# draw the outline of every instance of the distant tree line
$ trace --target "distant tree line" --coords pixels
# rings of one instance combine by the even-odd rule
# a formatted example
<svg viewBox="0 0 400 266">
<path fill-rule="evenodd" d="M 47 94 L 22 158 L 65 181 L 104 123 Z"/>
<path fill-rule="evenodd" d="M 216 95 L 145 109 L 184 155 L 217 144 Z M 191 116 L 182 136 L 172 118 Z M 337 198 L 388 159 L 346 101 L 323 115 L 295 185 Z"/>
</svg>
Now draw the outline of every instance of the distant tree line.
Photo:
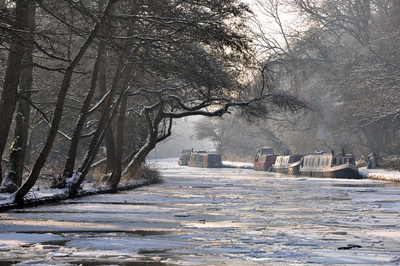
<svg viewBox="0 0 400 266">
<path fill-rule="evenodd" d="M 262 84 L 264 89 L 277 88 L 295 95 L 301 95 L 309 100 L 315 112 L 281 112 L 261 119 L 249 124 L 247 120 L 240 124 L 248 131 L 258 132 L 252 140 L 253 146 L 275 146 L 279 152 L 290 151 L 294 153 L 306 154 L 318 150 L 343 150 L 354 153 L 358 157 L 374 152 L 389 158 L 400 154 L 400 41 L 400 1 L 394 0 L 256 0 L 256 8 L 259 12 L 259 20 L 253 20 L 254 43 L 259 56 L 258 87 Z M 274 136 L 270 137 L 268 132 L 272 132 Z M 224 130 L 224 135 L 230 134 Z"/>
<path fill-rule="evenodd" d="M 105 181 L 110 188 L 116 188 L 123 175 L 134 175 L 152 149 L 171 135 L 175 119 L 196 115 L 220 117 L 235 108 L 239 109 L 249 117 L 266 113 L 272 106 L 286 106 L 293 109 L 303 108 L 305 103 L 292 96 L 272 90 L 259 90 L 249 85 L 253 80 L 249 74 L 257 57 L 252 48 L 247 21 L 251 14 L 249 7 L 238 0 L 184 0 L 82 0 L 78 1 L 66 0 L 14 0 L 0 2 L 0 74 L 3 78 L 0 82 L 1 99 L 0 106 L 0 152 L 2 159 L 0 170 L 1 191 L 9 193 L 15 203 L 22 204 L 25 196 L 47 170 L 53 167 L 59 175 L 57 187 L 64 189 L 66 198 L 74 198 L 95 162 L 104 161 L 104 173 L 108 176 Z"/>
</svg>

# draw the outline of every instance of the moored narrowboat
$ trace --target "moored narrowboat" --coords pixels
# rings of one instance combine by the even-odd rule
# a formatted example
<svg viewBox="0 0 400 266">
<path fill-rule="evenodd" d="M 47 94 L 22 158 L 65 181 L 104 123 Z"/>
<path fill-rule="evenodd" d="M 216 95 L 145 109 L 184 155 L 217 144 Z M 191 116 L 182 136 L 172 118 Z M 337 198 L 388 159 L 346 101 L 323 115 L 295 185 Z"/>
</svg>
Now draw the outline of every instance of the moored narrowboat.
<svg viewBox="0 0 400 266">
<path fill-rule="evenodd" d="M 178 162 L 178 165 L 182 166 L 186 166 L 188 165 L 188 161 L 189 161 L 192 150 L 190 149 L 183 149 L 181 152 Z"/>
<path fill-rule="evenodd" d="M 317 154 L 309 155 L 304 156 L 300 164 L 300 175 L 305 176 L 314 177 L 335 178 L 358 179 L 362 178 L 355 164 L 354 156 L 350 154 L 345 154 L 341 153 L 337 154 L 331 153 L 333 154 L 321 152 Z"/>
<path fill-rule="evenodd" d="M 274 164 L 276 159 L 279 156 L 274 154 L 274 150 L 268 147 L 258 148 L 254 161 L 254 170 L 259 171 L 268 171 L 273 164 Z"/>
<path fill-rule="evenodd" d="M 188 162 L 188 166 L 191 167 L 214 168 L 218 168 L 223 166 L 222 164 L 221 155 L 217 153 L 211 153 L 204 151 L 195 151 L 191 153 L 190 158 Z"/>
<path fill-rule="evenodd" d="M 278 156 L 274 164 L 272 165 L 271 170 L 273 172 L 280 173 L 295 174 L 295 175 L 300 173 L 300 163 L 303 156 L 304 155 L 284 155 L 282 156 Z"/>
</svg>

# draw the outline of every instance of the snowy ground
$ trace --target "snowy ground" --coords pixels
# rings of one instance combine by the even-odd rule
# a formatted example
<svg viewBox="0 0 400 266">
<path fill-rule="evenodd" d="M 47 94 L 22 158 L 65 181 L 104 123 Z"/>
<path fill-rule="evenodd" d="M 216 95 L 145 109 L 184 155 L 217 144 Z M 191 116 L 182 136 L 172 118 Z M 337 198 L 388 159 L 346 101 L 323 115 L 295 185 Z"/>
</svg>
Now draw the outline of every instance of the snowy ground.
<svg viewBox="0 0 400 266">
<path fill-rule="evenodd" d="M 13 263 L 20 265 L 161 265 L 309 265 L 400 265 L 400 183 L 364 179 L 358 180 L 303 178 L 238 168 L 206 169 L 177 166 L 177 159 L 156 160 L 157 165 L 164 177 L 164 183 L 109 195 L 100 195 L 44 206 L 0 213 L 0 265 L 9 265 Z"/>
<path fill-rule="evenodd" d="M 379 169 L 371 169 L 361 168 L 360 167 L 359 172 L 363 177 L 376 180 L 383 180 L 388 181 L 399 182 L 400 180 L 400 171 L 391 170 L 393 171 L 391 171 Z"/>
</svg>

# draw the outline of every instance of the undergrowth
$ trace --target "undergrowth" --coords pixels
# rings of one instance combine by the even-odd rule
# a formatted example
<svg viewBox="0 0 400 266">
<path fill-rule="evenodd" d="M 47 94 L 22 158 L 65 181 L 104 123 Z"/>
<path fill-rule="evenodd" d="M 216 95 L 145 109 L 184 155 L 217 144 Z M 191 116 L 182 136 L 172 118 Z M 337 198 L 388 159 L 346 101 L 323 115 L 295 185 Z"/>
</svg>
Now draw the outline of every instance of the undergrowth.
<svg viewBox="0 0 400 266">
<path fill-rule="evenodd" d="M 153 184 L 162 183 L 163 181 L 161 174 L 158 169 L 153 166 L 144 163 L 140 168 L 136 170 L 136 171 L 133 175 L 129 173 L 123 176 L 122 180 L 120 181 L 125 182 L 130 182 L 136 180 L 143 180 L 150 184 Z"/>
</svg>

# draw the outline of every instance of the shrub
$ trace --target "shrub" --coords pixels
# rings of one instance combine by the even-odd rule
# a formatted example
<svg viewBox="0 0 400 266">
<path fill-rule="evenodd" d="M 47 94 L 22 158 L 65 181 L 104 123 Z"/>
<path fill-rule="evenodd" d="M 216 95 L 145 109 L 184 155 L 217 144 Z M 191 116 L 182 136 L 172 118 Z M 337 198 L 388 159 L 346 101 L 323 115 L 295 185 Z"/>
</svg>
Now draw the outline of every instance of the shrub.
<svg viewBox="0 0 400 266">
<path fill-rule="evenodd" d="M 149 183 L 149 184 L 153 184 L 162 183 L 163 181 L 162 177 L 158 169 L 154 168 L 144 162 L 138 170 L 132 175 L 128 173 L 123 177 L 122 181 L 129 182 L 129 181 L 138 180 L 143 180 Z"/>
</svg>

